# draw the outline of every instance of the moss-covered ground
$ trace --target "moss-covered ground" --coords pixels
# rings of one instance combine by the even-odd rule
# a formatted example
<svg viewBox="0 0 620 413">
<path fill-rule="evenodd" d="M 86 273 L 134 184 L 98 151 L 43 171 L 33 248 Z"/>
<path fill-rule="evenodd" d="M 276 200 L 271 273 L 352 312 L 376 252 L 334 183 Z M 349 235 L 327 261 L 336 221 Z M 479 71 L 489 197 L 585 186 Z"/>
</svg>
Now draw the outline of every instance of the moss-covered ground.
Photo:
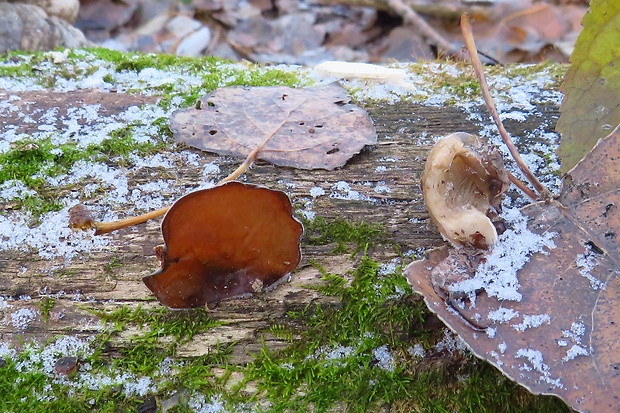
<svg viewBox="0 0 620 413">
<path fill-rule="evenodd" d="M 0 401 L 1 411 L 21 411 L 27 405 L 29 412 L 126 412 L 141 412 L 153 403 L 164 403 L 177 396 L 169 412 L 191 412 L 197 409 L 187 404 L 193 393 L 215 398 L 223 411 L 253 410 L 275 412 L 329 411 L 458 412 L 554 412 L 568 411 L 561 401 L 552 397 L 534 396 L 504 377 L 491 366 L 474 358 L 411 291 L 398 266 L 386 269 L 374 260 L 368 246 L 382 241 L 382 229 L 358 222 L 320 218 L 308 227 L 304 245 L 331 245 L 337 253 L 358 253 L 358 265 L 352 273 L 334 274 L 321 269 L 323 284 L 311 288 L 323 295 L 336 298 L 336 304 L 309 304 L 300 311 L 289 311 L 286 324 L 274 323 L 263 331 L 289 343 L 283 350 L 271 351 L 266 346 L 246 365 L 232 365 L 227 359 L 235 344 L 219 348 L 205 356 L 181 359 L 175 357 L 179 346 L 223 323 L 212 319 L 205 309 L 175 311 L 162 307 L 122 306 L 112 312 L 84 303 L 83 307 L 104 322 L 106 327 L 89 345 L 90 350 L 80 357 L 81 366 L 89 366 L 77 375 L 88 374 L 93 378 L 114 376 L 116 370 L 138 377 L 151 377 L 157 389 L 145 395 L 129 395 L 118 386 L 82 380 L 79 385 L 71 385 L 72 378 L 51 378 L 39 369 L 46 361 L 42 358 L 35 362 L 27 350 L 14 359 L 4 358 L 0 376 L 0 390 L 5 395 Z M 125 331 L 132 331 L 129 344 L 111 359 L 107 350 L 114 338 Z M 41 313 L 49 314 L 54 305 L 53 298 L 41 302 Z"/>
</svg>

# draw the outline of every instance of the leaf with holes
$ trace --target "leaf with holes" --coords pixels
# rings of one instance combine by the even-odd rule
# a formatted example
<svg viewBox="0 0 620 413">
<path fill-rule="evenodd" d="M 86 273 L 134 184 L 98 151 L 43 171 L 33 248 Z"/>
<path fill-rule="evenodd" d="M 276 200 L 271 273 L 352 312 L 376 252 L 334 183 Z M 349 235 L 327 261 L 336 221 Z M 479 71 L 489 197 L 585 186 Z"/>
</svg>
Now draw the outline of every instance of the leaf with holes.
<svg viewBox="0 0 620 413">
<path fill-rule="evenodd" d="M 286 166 L 304 169 L 333 169 L 342 166 L 366 145 L 376 144 L 376 133 L 372 120 L 364 110 L 350 103 L 351 99 L 346 90 L 336 83 L 323 86 L 297 89 L 285 87 L 223 88 L 201 98 L 194 107 L 175 111 L 171 118 L 171 127 L 176 140 L 200 149 L 224 155 L 245 156 L 267 136 L 274 135 L 260 152 L 258 158 L 280 166 Z"/>
<path fill-rule="evenodd" d="M 474 353 L 490 362 L 507 375 L 535 393 L 557 395 L 579 412 L 620 413 L 620 244 L 620 127 L 602 140 L 569 172 L 570 176 L 558 201 L 540 202 L 513 211 L 513 226 L 500 236 L 490 255 L 474 257 L 482 263 L 476 268 L 463 248 L 449 254 L 445 247 L 431 251 L 424 260 L 413 262 L 404 272 L 415 290 L 424 295 L 427 305 L 468 344 Z M 441 285 L 436 282 L 438 278 L 446 279 L 456 268 L 459 276 Z M 521 247 L 529 243 L 529 253 Z"/>
</svg>

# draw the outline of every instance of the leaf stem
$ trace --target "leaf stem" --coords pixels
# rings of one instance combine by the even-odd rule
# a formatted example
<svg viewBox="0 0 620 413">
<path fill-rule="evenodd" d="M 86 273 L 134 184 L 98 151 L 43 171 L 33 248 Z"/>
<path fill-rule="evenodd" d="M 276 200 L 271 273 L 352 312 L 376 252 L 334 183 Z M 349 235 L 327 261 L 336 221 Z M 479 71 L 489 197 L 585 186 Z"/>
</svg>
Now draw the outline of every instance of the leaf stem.
<svg viewBox="0 0 620 413">
<path fill-rule="evenodd" d="M 124 228 L 144 223 L 149 220 L 157 218 L 166 214 L 171 207 L 169 206 L 137 216 L 109 222 L 95 222 L 93 225 L 95 229 L 95 235 L 99 235 L 112 232 Z M 216 185 L 221 185 L 225 183 L 236 179 L 244 173 L 253 163 L 256 159 L 259 153 L 273 136 L 277 133 L 286 122 L 288 118 L 287 116 L 272 132 L 268 134 L 262 142 L 249 154 L 238 168 L 220 181 Z"/>
<path fill-rule="evenodd" d="M 526 185 L 510 174 L 510 180 L 523 191 L 532 199 L 541 199 L 546 201 L 550 200 L 552 196 L 548 190 L 536 177 L 523 160 L 502 123 L 490 93 L 484 74 L 483 68 L 478 55 L 467 13 L 463 13 L 461 17 L 461 29 L 470 57 L 474 70 L 478 78 L 481 88 L 482 94 L 486 104 L 487 108 L 491 114 L 502 138 L 519 168 L 538 193 L 538 196 L 533 196 L 533 191 L 526 192 Z"/>
</svg>

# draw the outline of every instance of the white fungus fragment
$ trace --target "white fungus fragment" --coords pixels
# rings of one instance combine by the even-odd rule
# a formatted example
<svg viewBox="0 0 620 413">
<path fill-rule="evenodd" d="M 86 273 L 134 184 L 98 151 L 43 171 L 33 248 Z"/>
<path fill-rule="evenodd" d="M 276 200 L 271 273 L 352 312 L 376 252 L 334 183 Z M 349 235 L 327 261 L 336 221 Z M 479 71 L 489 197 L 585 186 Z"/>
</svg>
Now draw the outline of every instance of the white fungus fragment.
<svg viewBox="0 0 620 413">
<path fill-rule="evenodd" d="M 444 329 L 444 336 L 435 346 L 435 350 L 438 352 L 446 351 L 451 354 L 453 354 L 457 351 L 463 353 L 467 351 L 467 347 L 465 343 L 461 337 L 452 333 L 449 329 Z"/>
<path fill-rule="evenodd" d="M 325 190 L 322 188 L 318 186 L 315 186 L 310 189 L 310 196 L 313 198 L 319 197 L 320 196 L 325 195 Z"/>
<path fill-rule="evenodd" d="M 222 401 L 220 396 L 212 396 L 207 400 L 204 394 L 194 393 L 190 398 L 188 405 L 194 413 L 223 413 L 228 412 L 223 401 Z"/>
<path fill-rule="evenodd" d="M 519 317 L 519 312 L 509 308 L 500 307 L 499 309 L 488 312 L 487 319 L 501 323 L 507 323 L 515 317 Z"/>
<path fill-rule="evenodd" d="M 516 208 L 505 208 L 501 216 L 505 219 L 509 229 L 499 236 L 498 241 L 486 257 L 486 261 L 479 266 L 474 277 L 451 285 L 451 291 L 466 293 L 473 307 L 475 307 L 476 291 L 485 290 L 490 297 L 496 297 L 500 300 L 520 301 L 523 296 L 519 292 L 520 285 L 517 275 L 518 271 L 527 263 L 532 255 L 539 252 L 544 253 L 546 249 L 552 249 L 556 247 L 552 239 L 555 233 L 547 233 L 540 235 L 531 232 L 527 227 L 527 218 Z"/>
<path fill-rule="evenodd" d="M 562 330 L 562 336 L 571 339 L 574 343 L 581 344 L 582 337 L 585 333 L 586 329 L 585 325 L 581 323 L 572 323 L 570 330 Z"/>
<path fill-rule="evenodd" d="M 412 347 L 408 347 L 407 351 L 411 356 L 415 357 L 422 358 L 426 357 L 426 352 L 421 344 L 417 343 Z"/>
<path fill-rule="evenodd" d="M 379 194 L 384 194 L 391 193 L 391 189 L 382 181 L 378 182 L 374 190 Z"/>
<path fill-rule="evenodd" d="M 351 188 L 350 184 L 344 181 L 338 181 L 331 187 L 332 191 L 330 195 L 331 198 L 347 200 L 364 201 L 369 201 L 374 202 L 375 200 Z"/>
</svg>

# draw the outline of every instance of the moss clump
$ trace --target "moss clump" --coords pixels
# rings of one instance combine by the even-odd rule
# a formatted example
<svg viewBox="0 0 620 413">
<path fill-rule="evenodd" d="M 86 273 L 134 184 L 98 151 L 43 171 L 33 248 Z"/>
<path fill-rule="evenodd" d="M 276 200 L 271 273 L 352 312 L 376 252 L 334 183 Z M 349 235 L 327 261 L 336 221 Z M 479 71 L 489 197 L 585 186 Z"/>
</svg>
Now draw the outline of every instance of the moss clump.
<svg viewBox="0 0 620 413">
<path fill-rule="evenodd" d="M 52 297 L 43 297 L 40 302 L 40 313 L 42 318 L 45 323 L 49 320 L 51 310 L 54 306 L 56 302 L 56 299 Z"/>
<path fill-rule="evenodd" d="M 133 52 L 129 53 L 103 48 L 84 48 L 93 58 L 100 59 L 107 62 L 114 63 L 117 72 L 126 71 L 133 71 L 138 72 L 147 68 L 152 68 L 162 70 L 173 68 L 182 68 L 194 72 L 205 70 L 218 63 L 233 63 L 231 61 L 209 56 L 200 58 L 186 57 L 164 54 Z M 69 58 L 82 58 L 81 53 L 70 52 Z"/>
<path fill-rule="evenodd" d="M 29 137 L 12 143 L 13 148 L 0 154 L 0 185 L 8 181 L 14 180 L 19 181 L 34 192 L 13 200 L 15 210 L 19 208 L 30 212 L 35 220 L 47 212 L 60 210 L 63 206 L 58 200 L 58 191 L 50 191 L 46 182 L 47 177 L 55 177 L 69 172 L 72 167 L 79 161 L 104 162 L 111 164 L 125 165 L 129 164 L 131 155 L 146 156 L 165 149 L 170 134 L 168 126 L 159 120 L 155 123 L 162 132 L 151 141 L 139 142 L 133 137 L 133 129 L 142 125 L 134 124 L 125 126 L 110 132 L 108 137 L 104 139 L 99 143 L 93 143 L 84 148 L 79 146 L 79 142 L 71 141 L 61 144 L 54 143 L 52 137 L 34 140 Z"/>
<path fill-rule="evenodd" d="M 386 241 L 387 237 L 385 231 L 381 225 L 377 223 L 368 223 L 361 221 L 351 221 L 340 218 L 333 218 L 317 217 L 311 220 L 302 218 L 302 222 L 304 226 L 304 234 L 302 242 L 309 245 L 325 245 L 335 243 L 333 253 L 351 252 L 356 253 L 367 247 Z"/>
</svg>

